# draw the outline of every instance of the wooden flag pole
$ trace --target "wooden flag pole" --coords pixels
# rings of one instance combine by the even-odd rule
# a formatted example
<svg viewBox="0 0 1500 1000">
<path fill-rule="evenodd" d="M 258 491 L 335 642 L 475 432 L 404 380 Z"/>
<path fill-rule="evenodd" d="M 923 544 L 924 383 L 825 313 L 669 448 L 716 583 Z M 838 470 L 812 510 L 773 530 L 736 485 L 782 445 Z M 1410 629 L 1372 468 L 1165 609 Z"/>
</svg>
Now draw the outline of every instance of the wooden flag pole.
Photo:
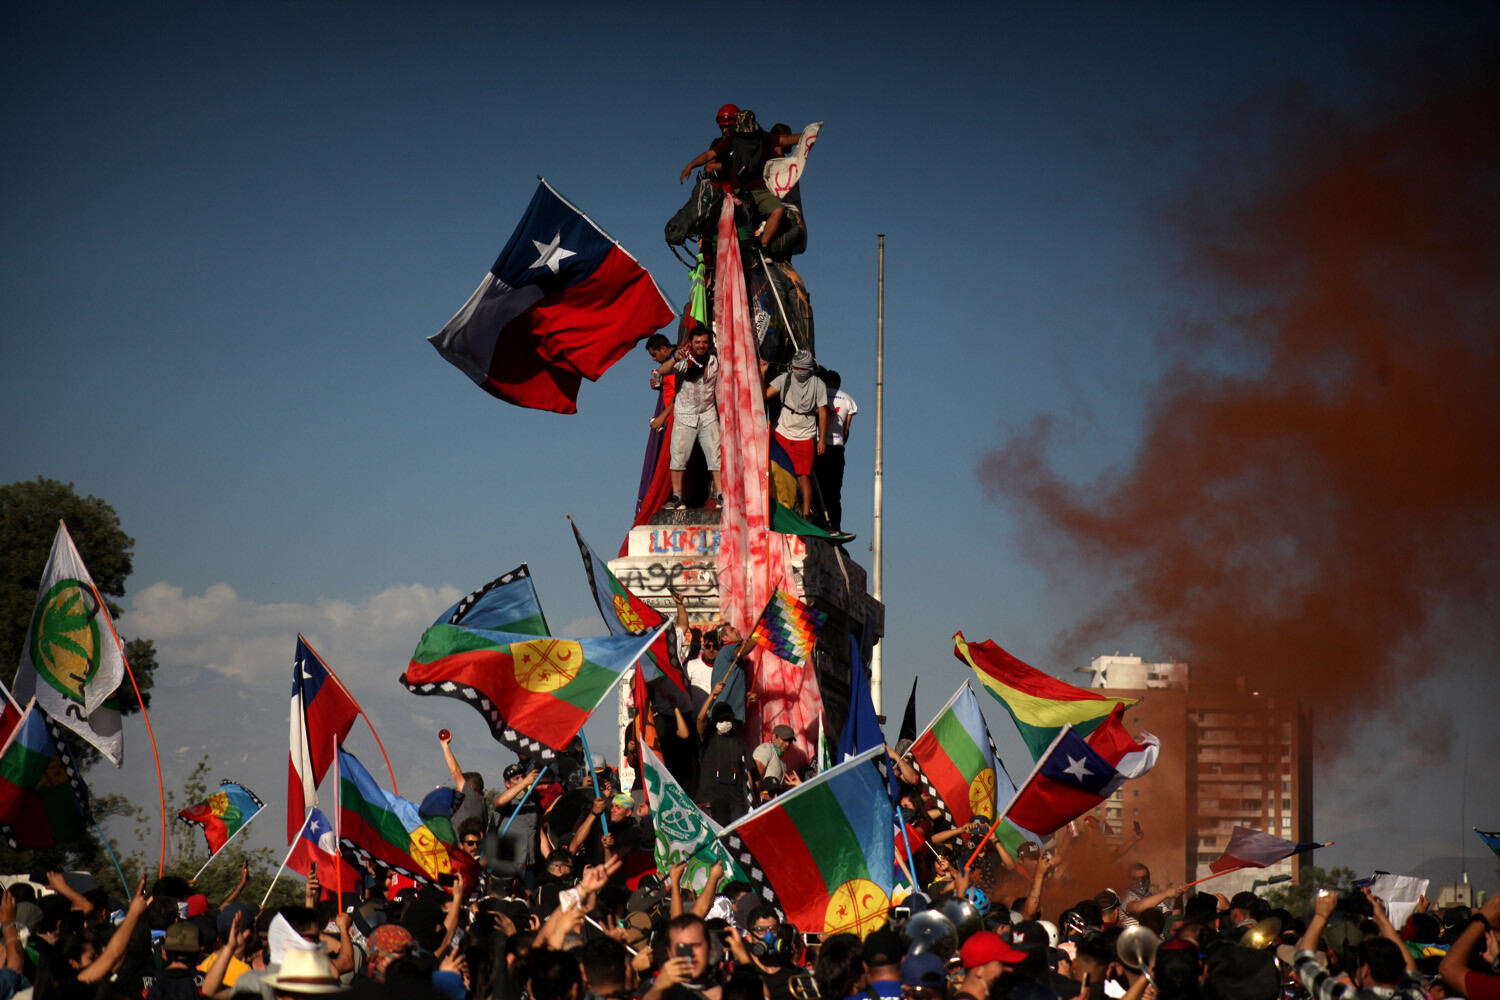
<svg viewBox="0 0 1500 1000">
<path fill-rule="evenodd" d="M 1248 865 L 1239 865 L 1232 868 L 1226 869 L 1221 872 L 1217 872 L 1191 882 L 1185 884 L 1182 888 L 1186 889 L 1216 878 L 1254 866 Z M 1326 847 L 1333 846 L 1335 842 L 1331 841 L 1318 846 Z"/>
<path fill-rule="evenodd" d="M 385 761 L 392 784 L 393 794 L 400 794 L 395 781 L 394 772 L 383 744 L 371 721 L 349 689 L 328 664 L 307 642 L 299 632 L 298 637 L 308 648 L 355 706 L 358 713 L 365 720 L 375 739 Z"/>
<path fill-rule="evenodd" d="M 124 646 L 120 639 L 104 602 L 95 585 L 90 581 L 90 587 L 96 599 L 96 606 L 105 612 L 104 617 L 110 628 L 112 636 L 120 652 L 122 662 L 129 677 L 148 731 L 148 736 L 151 742 L 159 786 L 159 801 L 161 821 L 161 839 L 158 878 L 164 874 L 167 838 L 167 826 L 164 783 L 162 777 L 159 755 L 150 718 L 132 669 L 125 654 Z"/>
<path fill-rule="evenodd" d="M 1006 817 L 1013 804 L 1031 783 L 1040 771 L 1042 765 L 1065 736 L 1073 730 L 1071 724 L 1066 724 L 1047 749 L 1038 759 L 1032 771 L 991 825 L 984 837 L 964 866 L 964 873 L 968 872 L 1002 820 Z"/>
</svg>

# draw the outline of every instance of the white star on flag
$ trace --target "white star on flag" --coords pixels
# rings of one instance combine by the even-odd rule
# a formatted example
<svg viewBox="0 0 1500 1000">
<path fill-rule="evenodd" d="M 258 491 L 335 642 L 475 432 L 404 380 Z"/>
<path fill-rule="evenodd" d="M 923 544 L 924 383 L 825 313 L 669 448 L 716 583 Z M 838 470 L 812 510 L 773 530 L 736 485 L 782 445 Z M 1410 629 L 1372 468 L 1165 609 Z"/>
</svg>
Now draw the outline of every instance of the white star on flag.
<svg viewBox="0 0 1500 1000">
<path fill-rule="evenodd" d="M 543 243 L 539 241 L 531 240 L 539 253 L 537 261 L 528 270 L 545 266 L 554 274 L 559 274 L 559 264 L 568 257 L 576 255 L 574 251 L 565 249 L 560 246 L 561 235 L 559 230 L 550 243 Z"/>
<path fill-rule="evenodd" d="M 1085 767 L 1085 759 L 1074 759 L 1070 755 L 1066 758 L 1069 760 L 1069 766 L 1064 769 L 1064 773 L 1070 774 L 1081 783 L 1088 774 L 1092 773 Z"/>
</svg>

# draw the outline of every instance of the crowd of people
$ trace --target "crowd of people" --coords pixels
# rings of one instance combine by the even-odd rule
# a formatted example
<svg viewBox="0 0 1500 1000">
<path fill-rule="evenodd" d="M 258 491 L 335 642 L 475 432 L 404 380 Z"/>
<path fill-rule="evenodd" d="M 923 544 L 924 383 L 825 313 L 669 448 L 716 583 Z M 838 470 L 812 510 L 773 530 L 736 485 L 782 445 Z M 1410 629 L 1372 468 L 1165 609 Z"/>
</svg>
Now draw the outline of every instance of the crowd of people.
<svg viewBox="0 0 1500 1000">
<path fill-rule="evenodd" d="M 563 757 L 540 769 L 519 761 L 506 768 L 504 789 L 485 791 L 482 774 L 463 771 L 445 739 L 444 762 L 469 807 L 455 812 L 456 846 L 478 860 L 479 884 L 429 884 L 369 875 L 339 900 L 310 876 L 302 905 L 262 909 L 238 899 L 249 870 L 226 899 L 208 900 L 189 883 L 171 876 L 140 887 L 127 905 L 51 872 L 44 887 L 22 882 L 0 896 L 0 929 L 5 949 L 0 995 L 88 1000 L 310 997 L 341 993 L 462 1000 L 862 1000 L 1239 1000 L 1500 998 L 1500 895 L 1480 907 L 1433 910 L 1423 901 L 1399 929 L 1370 892 L 1320 893 L 1302 914 L 1275 909 L 1254 893 L 1221 894 L 1155 884 L 1146 866 L 1127 860 L 1140 835 L 1117 841 L 1092 818 L 1040 845 L 1030 841 L 1011 854 L 982 820 L 957 828 L 946 822 L 892 747 L 911 858 L 894 877 L 909 887 L 863 936 L 793 927 L 774 900 L 713 865 L 698 893 L 685 884 L 683 863 L 657 872 L 652 812 L 646 795 L 620 786 L 620 773 L 601 761 Z M 769 779 L 797 780 L 782 756 L 794 737 L 778 729 L 767 754 L 739 752 L 734 764 Z M 699 804 L 712 813 L 718 803 L 699 793 Z"/>
</svg>

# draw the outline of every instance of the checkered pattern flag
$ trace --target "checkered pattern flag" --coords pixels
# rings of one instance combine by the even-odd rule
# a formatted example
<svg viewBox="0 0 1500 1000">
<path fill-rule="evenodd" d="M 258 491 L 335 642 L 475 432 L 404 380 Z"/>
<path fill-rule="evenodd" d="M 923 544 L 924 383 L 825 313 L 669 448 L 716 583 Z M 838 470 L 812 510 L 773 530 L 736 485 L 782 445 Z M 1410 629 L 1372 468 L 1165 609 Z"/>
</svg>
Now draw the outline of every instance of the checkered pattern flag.
<svg viewBox="0 0 1500 1000">
<path fill-rule="evenodd" d="M 731 832 L 721 838 L 723 843 L 746 877 L 756 897 L 775 911 L 779 922 L 786 922 L 786 915 L 769 883 L 761 866 L 736 833 Z"/>
<path fill-rule="evenodd" d="M 950 826 L 954 825 L 954 818 L 951 811 L 917 760 L 913 757 L 906 757 L 907 762 L 917 776 L 921 788 L 941 812 L 943 817 Z"/>
<path fill-rule="evenodd" d="M 418 684 L 410 682 L 404 674 L 400 677 L 401 683 L 413 694 L 421 696 L 435 695 L 456 698 L 469 704 L 483 716 L 489 727 L 493 738 L 522 757 L 543 763 L 551 763 L 557 757 L 557 753 L 549 747 L 508 725 L 491 699 L 476 688 L 451 680 Z"/>
<path fill-rule="evenodd" d="M 446 623 L 454 625 L 462 624 L 464 618 L 485 595 L 495 589 L 530 577 L 528 564 L 523 563 L 519 567 L 484 585 L 461 600 L 454 608 Z"/>
</svg>

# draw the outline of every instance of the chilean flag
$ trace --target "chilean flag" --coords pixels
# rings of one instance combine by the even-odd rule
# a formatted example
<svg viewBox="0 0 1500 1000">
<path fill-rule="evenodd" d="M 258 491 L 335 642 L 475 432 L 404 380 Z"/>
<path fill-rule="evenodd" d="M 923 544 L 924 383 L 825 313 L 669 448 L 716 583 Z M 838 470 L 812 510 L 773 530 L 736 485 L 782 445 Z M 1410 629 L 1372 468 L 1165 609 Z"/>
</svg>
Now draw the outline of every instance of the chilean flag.
<svg viewBox="0 0 1500 1000">
<path fill-rule="evenodd" d="M 1131 738 L 1122 725 L 1123 707 L 1117 706 L 1086 742 L 1070 725 L 1065 725 L 1003 813 L 1013 824 L 1041 835 L 1047 835 L 1103 802 L 1127 779 L 1141 776 L 1154 766 L 1159 750 L 1159 740 L 1145 733 L 1138 740 Z"/>
<path fill-rule="evenodd" d="M 303 825 L 287 860 L 287 867 L 306 878 L 311 873 L 313 863 L 318 864 L 320 885 L 329 894 L 334 893 L 341 880 L 345 892 L 356 891 L 362 883 L 360 874 L 343 859 L 338 849 L 333 824 L 321 810 L 313 808 Z"/>
<path fill-rule="evenodd" d="M 565 413 L 576 413 L 576 397 L 582 379 L 596 380 L 640 340 L 676 320 L 676 314 L 645 268 L 588 218 L 542 181 L 517 229 L 473 295 L 440 332 L 428 338 L 441 355 L 489 393 L 516 405 Z"/>
<path fill-rule="evenodd" d="M 318 803 L 317 786 L 332 764 L 334 753 L 333 741 L 335 737 L 341 742 L 346 738 L 358 714 L 358 707 L 299 633 L 297 640 L 293 686 L 290 704 L 290 746 L 287 826 L 288 843 L 295 839 L 303 826 L 306 806 Z"/>
</svg>

